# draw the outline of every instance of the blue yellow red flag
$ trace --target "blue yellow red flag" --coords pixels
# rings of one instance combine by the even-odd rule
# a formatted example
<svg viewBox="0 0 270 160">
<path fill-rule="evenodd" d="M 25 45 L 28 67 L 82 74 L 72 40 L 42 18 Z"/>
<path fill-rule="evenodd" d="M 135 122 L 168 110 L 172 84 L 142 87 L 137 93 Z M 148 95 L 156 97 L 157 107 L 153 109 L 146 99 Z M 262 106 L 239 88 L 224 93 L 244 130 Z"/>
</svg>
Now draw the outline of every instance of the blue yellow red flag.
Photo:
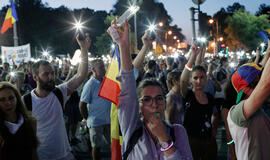
<svg viewBox="0 0 270 160">
<path fill-rule="evenodd" d="M 111 109 L 111 113 L 110 118 L 111 116 L 111 159 L 114 160 L 121 160 L 121 150 L 122 138 L 119 126 L 118 115 L 118 111 L 117 107 L 118 103 L 118 95 L 120 92 L 120 82 L 116 79 L 119 74 L 121 65 L 120 60 L 120 55 L 119 48 L 115 43 L 115 45 L 111 61 L 106 72 L 106 74 L 103 81 L 99 91 L 99 96 L 108 100 L 112 102 Z"/>
<path fill-rule="evenodd" d="M 8 9 L 1 29 L 1 34 L 3 34 L 10 28 L 12 28 L 14 22 L 15 23 L 17 21 L 18 21 L 17 13 L 13 2 L 11 0 L 11 4 Z"/>
</svg>

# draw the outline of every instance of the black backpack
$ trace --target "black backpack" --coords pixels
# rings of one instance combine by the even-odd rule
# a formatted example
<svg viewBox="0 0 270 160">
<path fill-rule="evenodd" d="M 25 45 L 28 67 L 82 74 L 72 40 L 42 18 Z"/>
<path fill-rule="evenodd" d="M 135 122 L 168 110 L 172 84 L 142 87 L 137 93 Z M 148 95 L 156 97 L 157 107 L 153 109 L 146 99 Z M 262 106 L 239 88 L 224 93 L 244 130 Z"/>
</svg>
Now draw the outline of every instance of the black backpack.
<svg viewBox="0 0 270 160">
<path fill-rule="evenodd" d="M 134 131 L 127 144 L 127 149 L 124 153 L 122 158 L 123 160 L 127 160 L 128 156 L 138 141 L 138 139 L 142 136 L 143 130 L 143 126 L 140 126 L 139 128 Z M 171 137 L 173 142 L 175 142 L 174 127 L 168 124 L 167 125 L 169 126 L 170 130 L 170 137 Z"/>
<path fill-rule="evenodd" d="M 30 111 L 32 111 L 32 101 L 31 92 L 28 93 L 23 96 L 23 99 L 27 109 Z M 62 107 L 63 110 L 64 103 L 63 96 L 61 90 L 59 88 L 55 87 L 56 88 L 52 91 L 55 95 L 59 101 Z"/>
</svg>

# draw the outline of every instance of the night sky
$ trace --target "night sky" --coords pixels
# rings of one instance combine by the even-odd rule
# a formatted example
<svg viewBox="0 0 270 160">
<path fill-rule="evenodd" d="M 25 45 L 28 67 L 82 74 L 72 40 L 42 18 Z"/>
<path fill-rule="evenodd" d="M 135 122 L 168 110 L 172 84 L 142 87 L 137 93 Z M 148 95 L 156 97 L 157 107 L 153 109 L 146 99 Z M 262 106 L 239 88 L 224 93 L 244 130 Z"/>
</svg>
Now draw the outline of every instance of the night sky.
<svg viewBox="0 0 270 160">
<path fill-rule="evenodd" d="M 187 38 L 188 42 L 190 40 L 192 35 L 191 32 L 190 11 L 189 10 L 190 7 L 197 7 L 191 0 L 157 0 L 163 3 L 168 13 L 173 19 L 172 24 L 177 24 L 181 28 L 183 33 Z M 259 5 L 263 3 L 270 5 L 270 0 L 206 0 L 201 6 L 201 10 L 209 15 L 212 15 L 218 11 L 223 7 L 227 9 L 227 6 L 231 5 L 235 2 L 239 2 L 240 4 L 245 6 L 247 11 L 254 15 L 257 10 L 258 12 Z M 47 2 L 50 7 L 56 8 L 62 5 L 64 5 L 71 9 L 76 8 L 85 8 L 87 7 L 96 10 L 104 10 L 109 11 L 112 9 L 113 5 L 118 0 L 42 0 L 43 3 Z M 0 7 L 4 6 L 9 4 L 9 0 L 0 0 Z"/>
</svg>

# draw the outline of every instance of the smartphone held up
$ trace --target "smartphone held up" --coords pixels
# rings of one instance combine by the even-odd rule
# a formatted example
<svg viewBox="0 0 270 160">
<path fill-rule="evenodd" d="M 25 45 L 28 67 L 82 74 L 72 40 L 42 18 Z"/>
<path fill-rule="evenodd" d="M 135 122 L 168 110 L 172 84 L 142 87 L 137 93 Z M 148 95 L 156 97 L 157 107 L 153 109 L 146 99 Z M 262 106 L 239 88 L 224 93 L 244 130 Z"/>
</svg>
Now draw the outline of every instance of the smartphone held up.
<svg viewBox="0 0 270 160">
<path fill-rule="evenodd" d="M 127 20 L 128 20 L 133 17 L 140 8 L 139 6 L 130 6 L 116 21 L 116 25 L 118 26 L 122 26 L 122 25 L 126 19 Z M 120 37 L 117 30 L 113 27 L 112 26 L 108 28 L 108 31 L 111 36 L 113 40 L 114 41 L 115 41 Z"/>
<path fill-rule="evenodd" d="M 116 23 L 119 27 L 120 26 L 125 22 L 123 21 L 128 20 L 133 17 L 140 8 L 139 6 L 130 6 L 116 21 Z"/>
</svg>

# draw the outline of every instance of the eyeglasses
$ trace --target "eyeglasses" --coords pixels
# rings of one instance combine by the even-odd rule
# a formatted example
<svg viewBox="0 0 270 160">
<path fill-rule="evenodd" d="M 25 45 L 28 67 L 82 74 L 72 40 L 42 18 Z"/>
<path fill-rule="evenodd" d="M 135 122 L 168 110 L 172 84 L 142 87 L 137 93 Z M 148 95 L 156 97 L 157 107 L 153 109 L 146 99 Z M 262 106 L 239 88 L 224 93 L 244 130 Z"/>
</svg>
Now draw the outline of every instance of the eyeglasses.
<svg viewBox="0 0 270 160">
<path fill-rule="evenodd" d="M 142 103 L 147 106 L 151 106 L 153 104 L 153 100 L 155 100 L 155 103 L 158 105 L 163 105 L 165 102 L 165 97 L 161 95 L 159 95 L 155 97 L 147 96 L 140 98 L 140 103 Z"/>
</svg>

